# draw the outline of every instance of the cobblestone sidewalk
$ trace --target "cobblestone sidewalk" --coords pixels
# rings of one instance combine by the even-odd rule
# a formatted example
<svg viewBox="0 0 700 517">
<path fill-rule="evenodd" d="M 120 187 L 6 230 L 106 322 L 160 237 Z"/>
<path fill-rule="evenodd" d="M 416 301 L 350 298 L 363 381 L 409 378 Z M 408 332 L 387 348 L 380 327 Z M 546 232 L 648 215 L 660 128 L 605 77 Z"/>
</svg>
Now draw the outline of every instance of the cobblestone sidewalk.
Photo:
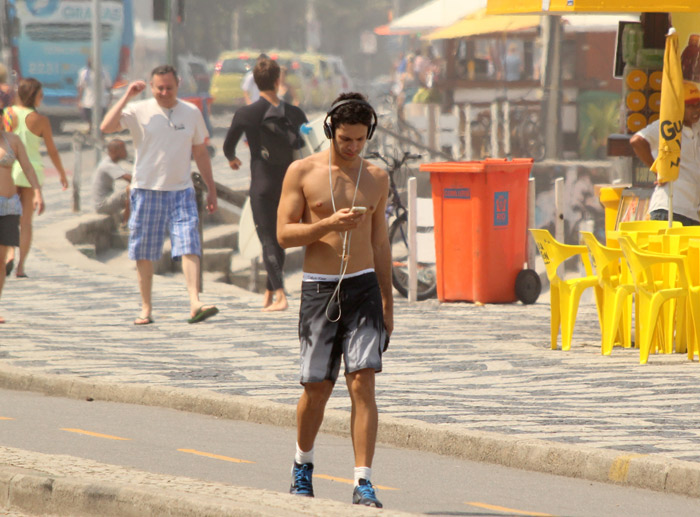
<svg viewBox="0 0 700 517">
<path fill-rule="evenodd" d="M 647 454 L 656 453 L 683 460 L 700 461 L 697 444 L 700 440 L 700 365 L 679 354 L 652 356 L 648 365 L 640 367 L 636 350 L 615 349 L 610 357 L 600 356 L 599 337 L 594 305 L 585 303 L 579 312 L 572 348 L 569 352 L 549 350 L 549 306 L 545 300 L 530 306 L 424 302 L 411 305 L 397 296 L 395 333 L 378 381 L 378 403 L 382 414 L 419 420 L 461 430 L 477 430 Z M 120 382 L 203 389 L 295 405 L 299 395 L 297 330 L 298 279 L 290 279 L 291 309 L 283 313 L 264 313 L 259 310 L 260 297 L 234 287 L 207 281 L 203 302 L 216 302 L 222 313 L 204 323 L 187 325 L 187 297 L 180 277 L 156 277 L 154 284 L 154 326 L 136 327 L 131 324 L 140 306 L 134 270 L 118 271 L 79 255 L 61 234 L 74 216 L 68 208 L 68 195 L 55 189 L 47 194 L 49 212 L 36 219 L 35 246 L 27 265 L 28 279 L 8 278 L 0 307 L 8 323 L 0 327 L 0 361 L 33 372 L 54 373 Z M 328 407 L 348 411 L 348 398 L 341 382 Z"/>
</svg>

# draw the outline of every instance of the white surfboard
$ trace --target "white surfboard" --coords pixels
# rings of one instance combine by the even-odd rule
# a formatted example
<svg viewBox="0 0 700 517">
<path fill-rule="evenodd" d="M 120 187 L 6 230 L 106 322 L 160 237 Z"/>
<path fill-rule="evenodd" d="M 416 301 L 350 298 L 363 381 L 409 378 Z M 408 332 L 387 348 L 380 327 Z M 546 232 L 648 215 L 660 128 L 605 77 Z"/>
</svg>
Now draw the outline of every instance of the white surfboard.
<svg viewBox="0 0 700 517">
<path fill-rule="evenodd" d="M 305 144 L 300 151 L 301 157 L 305 157 L 320 151 L 329 147 L 330 141 L 325 136 L 323 129 L 323 123 L 325 119 L 325 114 L 317 118 L 308 122 L 302 129 L 301 133 Z"/>
<path fill-rule="evenodd" d="M 262 247 L 256 231 L 251 206 L 250 199 L 248 196 L 243 206 L 239 222 L 238 237 L 238 248 L 241 256 L 249 260 L 256 259 L 262 255 Z"/>
</svg>

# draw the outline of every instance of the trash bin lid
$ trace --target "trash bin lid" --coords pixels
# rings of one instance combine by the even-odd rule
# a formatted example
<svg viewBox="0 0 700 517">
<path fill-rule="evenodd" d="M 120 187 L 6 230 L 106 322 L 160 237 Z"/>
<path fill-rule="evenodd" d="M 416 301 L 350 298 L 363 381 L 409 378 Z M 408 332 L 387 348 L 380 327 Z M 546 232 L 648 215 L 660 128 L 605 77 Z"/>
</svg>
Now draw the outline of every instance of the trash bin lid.
<svg viewBox="0 0 700 517">
<path fill-rule="evenodd" d="M 534 158 L 518 158 L 512 159 L 486 158 L 488 159 L 477 161 L 452 161 L 425 163 L 420 165 L 419 171 L 424 172 L 451 173 L 477 173 L 501 171 L 516 172 L 520 170 L 530 170 L 534 162 Z"/>
</svg>

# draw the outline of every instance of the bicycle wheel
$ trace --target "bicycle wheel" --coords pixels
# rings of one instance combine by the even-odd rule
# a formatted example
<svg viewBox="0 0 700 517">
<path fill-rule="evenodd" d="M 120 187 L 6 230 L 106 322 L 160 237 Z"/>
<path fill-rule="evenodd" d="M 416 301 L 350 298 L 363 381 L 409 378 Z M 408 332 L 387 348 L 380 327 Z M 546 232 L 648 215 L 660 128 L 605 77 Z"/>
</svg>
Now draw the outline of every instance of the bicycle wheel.
<svg viewBox="0 0 700 517">
<path fill-rule="evenodd" d="M 408 297 L 409 280 L 408 277 L 408 258 L 409 254 L 408 239 L 408 225 L 406 216 L 403 215 L 392 222 L 389 232 L 389 237 L 391 246 L 392 260 L 392 284 L 403 297 Z M 424 300 L 436 297 L 437 289 L 437 279 L 436 275 L 435 264 L 419 262 L 417 268 L 417 300 Z"/>
<path fill-rule="evenodd" d="M 414 171 L 406 163 L 400 167 L 392 170 L 390 170 L 391 179 L 396 188 L 396 193 L 399 195 L 403 205 L 405 206 L 407 202 L 408 181 L 410 177 L 415 177 Z M 395 149 L 390 149 L 387 156 L 394 156 L 395 160 L 400 158 L 396 156 Z"/>
<path fill-rule="evenodd" d="M 545 155 L 545 143 L 541 129 L 537 120 L 532 117 L 530 117 L 523 122 L 521 133 L 522 143 L 522 149 L 527 157 L 531 157 L 536 161 L 540 161 L 544 159 Z"/>
</svg>

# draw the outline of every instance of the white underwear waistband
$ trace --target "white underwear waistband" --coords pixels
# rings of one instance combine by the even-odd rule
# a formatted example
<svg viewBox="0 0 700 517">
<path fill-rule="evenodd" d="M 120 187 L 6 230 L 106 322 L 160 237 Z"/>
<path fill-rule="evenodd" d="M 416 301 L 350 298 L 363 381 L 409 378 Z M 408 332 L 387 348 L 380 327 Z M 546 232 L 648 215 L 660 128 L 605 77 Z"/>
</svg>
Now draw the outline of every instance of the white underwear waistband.
<svg viewBox="0 0 700 517">
<path fill-rule="evenodd" d="M 316 273 L 312 273 L 304 272 L 302 280 L 304 282 L 336 282 L 340 279 L 340 275 L 322 274 Z M 343 279 L 351 278 L 363 275 L 369 273 L 374 272 L 374 268 L 369 268 L 363 270 L 348 274 L 344 275 Z"/>
</svg>

